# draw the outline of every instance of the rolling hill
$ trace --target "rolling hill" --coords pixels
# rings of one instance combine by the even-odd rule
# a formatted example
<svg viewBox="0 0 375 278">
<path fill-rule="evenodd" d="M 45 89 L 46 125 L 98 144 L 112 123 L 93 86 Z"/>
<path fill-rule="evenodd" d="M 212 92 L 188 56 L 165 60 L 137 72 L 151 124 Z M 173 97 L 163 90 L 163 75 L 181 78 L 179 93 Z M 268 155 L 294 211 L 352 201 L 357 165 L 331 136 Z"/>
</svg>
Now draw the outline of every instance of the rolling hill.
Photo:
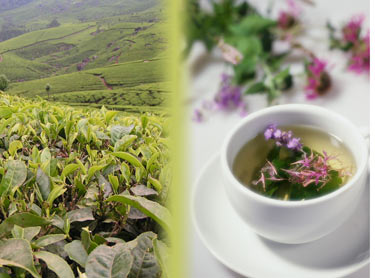
<svg viewBox="0 0 375 278">
<path fill-rule="evenodd" d="M 164 8 L 158 0 L 138 0 L 104 1 L 89 0 L 85 1 L 73 1 L 69 0 L 57 1 L 34 0 L 14 2 L 15 6 L 6 10 L 0 9 L 0 15 L 12 16 L 13 21 L 17 20 L 17 28 L 25 27 L 26 32 L 9 39 L 0 42 L 0 74 L 4 74 L 12 81 L 7 93 L 32 98 L 36 96 L 73 105 L 90 106 L 97 107 L 102 105 L 129 112 L 162 111 L 168 95 L 168 83 L 162 72 L 167 55 L 167 44 L 165 32 L 167 24 L 164 18 Z M 47 84 L 52 88 L 48 93 L 45 89 Z M 51 4 L 58 1 L 58 8 Z M 28 13 L 28 20 L 24 19 Z"/>
</svg>

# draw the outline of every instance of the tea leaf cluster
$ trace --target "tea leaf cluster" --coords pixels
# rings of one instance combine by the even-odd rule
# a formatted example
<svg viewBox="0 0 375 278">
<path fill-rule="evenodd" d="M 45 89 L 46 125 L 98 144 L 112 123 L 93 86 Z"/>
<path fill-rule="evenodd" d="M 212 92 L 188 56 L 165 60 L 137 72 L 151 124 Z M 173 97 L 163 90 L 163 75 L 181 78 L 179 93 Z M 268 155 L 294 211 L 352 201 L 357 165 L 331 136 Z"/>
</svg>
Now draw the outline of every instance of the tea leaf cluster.
<svg viewBox="0 0 375 278">
<path fill-rule="evenodd" d="M 166 276 L 165 268 L 168 252 L 167 233 L 170 229 L 170 213 L 165 206 L 171 177 L 168 147 L 168 119 L 150 115 L 126 116 L 117 111 L 73 108 L 41 100 L 31 101 L 1 93 L 0 99 L 0 277 L 59 277 L 63 278 L 78 277 L 157 277 Z"/>
</svg>

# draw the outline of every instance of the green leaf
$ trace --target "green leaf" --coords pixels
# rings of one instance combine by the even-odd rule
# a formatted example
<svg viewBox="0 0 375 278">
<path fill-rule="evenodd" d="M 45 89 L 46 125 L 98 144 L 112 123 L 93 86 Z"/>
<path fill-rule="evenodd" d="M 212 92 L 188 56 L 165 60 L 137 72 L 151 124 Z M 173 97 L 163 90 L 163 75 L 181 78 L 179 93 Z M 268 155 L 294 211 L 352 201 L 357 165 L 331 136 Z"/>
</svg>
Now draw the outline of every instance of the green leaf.
<svg viewBox="0 0 375 278">
<path fill-rule="evenodd" d="M 0 196 L 4 194 L 6 192 L 11 188 L 21 186 L 25 181 L 27 177 L 27 170 L 25 165 L 23 162 L 16 160 L 11 160 L 7 162 L 6 167 L 7 171 L 1 182 L 0 187 Z"/>
<path fill-rule="evenodd" d="M 271 19 L 266 18 L 255 14 L 248 16 L 241 20 L 240 23 L 234 24 L 231 26 L 229 28 L 233 34 L 241 36 L 246 36 L 252 34 L 256 34 L 263 31 L 264 30 L 274 26 L 278 23 L 277 22 Z"/>
<path fill-rule="evenodd" d="M 159 192 L 161 192 L 163 188 L 162 184 L 156 179 L 155 179 L 150 176 L 149 175 L 148 180 L 153 187 Z"/>
<path fill-rule="evenodd" d="M 12 141 L 9 145 L 9 147 L 8 151 L 11 156 L 14 156 L 17 152 L 18 150 L 23 148 L 23 146 L 22 142 L 18 140 L 16 140 Z"/>
<path fill-rule="evenodd" d="M 138 158 L 129 153 L 125 152 L 113 152 L 112 155 L 113 155 L 124 160 L 125 160 L 131 164 L 135 167 L 138 167 L 144 170 L 145 170 L 144 166 L 143 165 L 138 159 Z"/>
<path fill-rule="evenodd" d="M 65 165 L 63 172 L 62 170 L 62 174 L 60 174 L 64 177 L 68 177 L 67 176 L 72 173 L 79 168 L 81 167 L 77 164 L 70 164 L 66 166 Z"/>
<path fill-rule="evenodd" d="M 72 270 L 65 260 L 58 256 L 52 253 L 44 251 L 34 252 L 35 257 L 42 260 L 47 264 L 48 268 L 54 272 L 60 278 L 75 278 L 74 274 Z"/>
<path fill-rule="evenodd" d="M 91 235 L 91 233 L 87 227 L 86 228 L 82 228 L 81 236 L 81 240 L 82 244 L 89 255 L 96 247 L 97 249 L 98 245 L 98 244 L 92 240 Z"/>
<path fill-rule="evenodd" d="M 51 191 L 51 183 L 49 178 L 40 167 L 39 167 L 37 171 L 36 180 L 38 186 L 40 191 L 43 198 L 43 200 L 47 200 L 49 195 Z"/>
<path fill-rule="evenodd" d="M 13 112 L 12 111 L 9 107 L 1 106 L 0 109 L 0 119 L 7 119 L 11 117 Z"/>
<path fill-rule="evenodd" d="M 65 245 L 64 249 L 69 256 L 71 260 L 72 260 L 76 262 L 81 266 L 84 268 L 85 267 L 88 255 L 85 249 L 82 244 L 82 242 L 78 240 L 75 240 Z"/>
<path fill-rule="evenodd" d="M 134 126 L 134 125 L 127 126 L 123 126 L 117 125 L 112 127 L 110 133 L 111 137 L 111 141 L 112 145 L 113 145 L 124 136 L 128 134 L 133 130 Z"/>
<path fill-rule="evenodd" d="M 93 218 L 93 213 L 91 208 L 87 207 L 85 208 L 83 208 L 70 211 L 67 214 L 67 216 L 70 221 L 70 223 L 77 222 L 82 222 L 86 221 L 95 220 L 94 216 Z"/>
<path fill-rule="evenodd" d="M 265 93 L 267 90 L 268 89 L 266 85 L 262 82 L 258 82 L 252 85 L 246 90 L 244 94 L 250 94 Z"/>
<path fill-rule="evenodd" d="M 49 149 L 48 147 L 44 149 L 43 150 L 41 154 L 41 163 L 42 163 L 46 162 L 51 161 L 52 157 Z"/>
<path fill-rule="evenodd" d="M 126 135 L 123 137 L 115 143 L 114 150 L 115 152 L 122 151 L 126 151 L 126 150 L 138 137 L 135 135 Z"/>
<path fill-rule="evenodd" d="M 87 179 L 87 181 L 90 181 L 92 177 L 93 177 L 95 173 L 101 170 L 106 166 L 104 165 L 96 165 L 98 166 L 93 166 L 89 168 Z"/>
<path fill-rule="evenodd" d="M 107 111 L 105 115 L 105 118 L 106 124 L 109 124 L 112 119 L 120 112 L 116 111 Z"/>
<path fill-rule="evenodd" d="M 30 227 L 24 228 L 24 238 L 29 241 L 31 241 L 34 237 L 38 235 L 41 229 L 41 226 L 38 226 L 34 227 Z"/>
<path fill-rule="evenodd" d="M 146 186 L 142 184 L 137 185 L 130 188 L 130 190 L 134 195 L 139 196 L 154 196 L 158 195 L 158 192 L 153 189 Z"/>
<path fill-rule="evenodd" d="M 14 225 L 17 225 L 24 228 L 26 227 L 30 227 L 43 226 L 50 224 L 50 221 L 47 220 L 39 216 L 26 212 L 21 213 L 15 214 L 9 217 L 0 224 L 0 237 L 1 237 L 8 233 L 13 229 Z"/>
<path fill-rule="evenodd" d="M 157 235 L 152 232 L 145 232 L 137 237 L 134 241 L 126 244 L 131 248 L 132 248 L 131 252 L 134 258 L 134 261 L 130 272 L 127 278 L 156 278 L 160 277 L 161 269 L 154 255 L 153 249 L 153 245 L 152 241 L 157 238 Z"/>
<path fill-rule="evenodd" d="M 61 186 L 55 186 L 49 195 L 47 201 L 50 207 L 52 207 L 54 201 L 66 191 L 66 187 L 65 189 L 63 185 Z"/>
<path fill-rule="evenodd" d="M 30 245 L 28 241 L 24 239 L 7 239 L 9 240 L 0 241 L 0 267 L 5 265 L 9 266 L 13 266 L 21 268 L 27 271 L 35 278 L 41 278 L 37 271 L 34 265 L 32 251 Z"/>
<path fill-rule="evenodd" d="M 108 175 L 109 182 L 111 183 L 113 191 L 116 193 L 118 192 L 119 185 L 119 181 L 117 176 L 112 175 Z"/>
<path fill-rule="evenodd" d="M 125 244 L 116 244 L 115 246 L 111 247 L 103 245 L 98 246 L 88 257 L 86 264 L 86 275 L 91 278 L 121 278 L 128 277 L 131 268 L 133 263 L 133 258 L 129 250 Z"/>
<path fill-rule="evenodd" d="M 39 238 L 33 242 L 34 244 L 40 248 L 50 245 L 63 240 L 66 238 L 66 235 L 62 234 L 49 234 L 51 235 L 46 235 Z"/>
<path fill-rule="evenodd" d="M 160 266 L 163 272 L 163 277 L 166 278 L 168 277 L 168 268 L 169 264 L 168 262 L 170 251 L 166 244 L 156 238 L 154 238 L 152 242 L 155 255 Z"/>
<path fill-rule="evenodd" d="M 13 229 L 12 230 L 12 234 L 13 238 L 24 239 L 24 229 L 21 227 L 17 225 L 14 225 Z"/>
<path fill-rule="evenodd" d="M 170 226 L 171 216 L 169 210 L 158 203 L 149 200 L 143 197 L 134 196 L 128 195 L 115 195 L 107 199 L 107 201 L 114 201 L 129 205 L 139 210 L 146 215 L 150 217 L 168 231 L 170 230 Z"/>
</svg>

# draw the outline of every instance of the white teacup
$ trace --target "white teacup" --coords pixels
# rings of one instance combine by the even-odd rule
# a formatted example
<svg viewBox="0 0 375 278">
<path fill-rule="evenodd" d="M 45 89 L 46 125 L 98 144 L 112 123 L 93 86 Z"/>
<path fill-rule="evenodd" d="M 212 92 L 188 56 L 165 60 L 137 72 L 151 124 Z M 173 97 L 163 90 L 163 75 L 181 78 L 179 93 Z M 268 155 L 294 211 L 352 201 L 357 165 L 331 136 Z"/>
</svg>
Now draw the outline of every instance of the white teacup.
<svg viewBox="0 0 375 278">
<path fill-rule="evenodd" d="M 240 217 L 258 234 L 264 237 L 277 242 L 293 244 L 309 242 L 320 238 L 335 230 L 350 217 L 358 203 L 362 192 L 366 184 L 368 172 L 368 146 L 363 136 L 358 128 L 345 118 L 331 111 L 317 106 L 297 104 L 289 104 L 267 108 L 251 114 L 240 122 L 228 135 L 221 152 L 221 163 L 223 172 L 225 189 L 228 197 L 233 207 Z M 284 125 L 305 125 L 314 126 L 336 136 L 342 140 L 351 151 L 354 157 L 357 170 L 351 179 L 343 186 L 337 190 L 326 195 L 313 199 L 298 201 L 286 201 L 274 199 L 260 195 L 241 184 L 233 174 L 232 169 L 235 157 L 243 146 L 250 140 L 263 132 L 269 124 Z"/>
</svg>

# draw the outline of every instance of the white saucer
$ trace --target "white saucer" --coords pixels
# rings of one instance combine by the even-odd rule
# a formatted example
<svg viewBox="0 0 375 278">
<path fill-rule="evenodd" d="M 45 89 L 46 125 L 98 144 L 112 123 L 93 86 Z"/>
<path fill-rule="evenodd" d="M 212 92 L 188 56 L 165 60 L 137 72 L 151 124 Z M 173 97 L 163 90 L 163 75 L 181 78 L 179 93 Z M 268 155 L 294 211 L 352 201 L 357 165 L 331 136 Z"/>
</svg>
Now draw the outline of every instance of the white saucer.
<svg viewBox="0 0 375 278">
<path fill-rule="evenodd" d="M 367 186 L 360 204 L 351 219 L 335 231 L 322 239 L 307 244 L 291 245 L 281 244 L 264 239 L 253 232 L 235 213 L 226 197 L 222 183 L 221 170 L 218 155 L 216 155 L 205 166 L 195 185 L 192 203 L 192 213 L 194 224 L 201 239 L 213 256 L 230 269 L 246 277 L 263 278 L 331 278 L 342 277 L 353 273 L 369 263 L 369 186 Z"/>
</svg>

